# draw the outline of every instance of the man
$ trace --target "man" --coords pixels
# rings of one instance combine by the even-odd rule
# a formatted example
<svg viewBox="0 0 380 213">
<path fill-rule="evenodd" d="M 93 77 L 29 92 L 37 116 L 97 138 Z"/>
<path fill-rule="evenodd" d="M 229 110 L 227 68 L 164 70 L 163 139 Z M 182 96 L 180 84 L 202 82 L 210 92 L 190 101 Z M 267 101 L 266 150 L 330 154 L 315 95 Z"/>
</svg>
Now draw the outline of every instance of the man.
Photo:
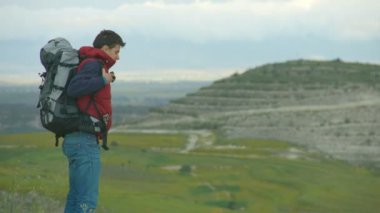
<svg viewBox="0 0 380 213">
<path fill-rule="evenodd" d="M 79 54 L 81 58 L 85 58 L 78 67 L 77 73 L 70 82 L 67 89 L 67 95 L 77 98 L 77 105 L 81 112 L 91 119 L 94 123 L 103 124 L 103 133 L 108 131 L 112 124 L 111 88 L 110 83 L 114 80 L 114 76 L 109 72 L 109 68 L 113 66 L 119 58 L 120 48 L 125 45 L 121 37 L 116 33 L 110 30 L 102 30 L 96 37 L 93 43 L 93 47 L 87 46 L 79 48 Z M 89 131 L 84 131 L 81 125 L 78 131 L 65 135 L 62 147 L 64 153 L 68 159 L 69 165 L 69 190 L 65 207 L 65 213 L 80 212 L 93 212 L 97 206 L 100 169 L 100 149 L 98 143 L 99 137 L 106 141 L 106 134 L 102 134 Z"/>
</svg>

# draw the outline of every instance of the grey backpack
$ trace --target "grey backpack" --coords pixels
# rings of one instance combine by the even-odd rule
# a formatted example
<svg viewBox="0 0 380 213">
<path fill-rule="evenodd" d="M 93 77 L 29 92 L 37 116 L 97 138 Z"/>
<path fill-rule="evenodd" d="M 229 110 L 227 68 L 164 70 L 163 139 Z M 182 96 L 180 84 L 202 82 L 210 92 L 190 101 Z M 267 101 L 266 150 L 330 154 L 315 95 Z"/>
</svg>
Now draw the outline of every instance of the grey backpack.
<svg viewBox="0 0 380 213">
<path fill-rule="evenodd" d="M 40 109 L 40 119 L 43 127 L 56 134 L 56 145 L 58 145 L 58 139 L 68 133 L 75 131 L 77 131 L 80 123 L 80 114 L 78 108 L 77 108 L 75 99 L 67 96 L 66 91 L 67 86 L 70 80 L 75 74 L 80 61 L 77 50 L 72 48 L 71 44 L 65 38 L 56 38 L 51 40 L 41 49 L 40 54 L 41 63 L 45 68 L 45 72 L 41 73 L 42 82 L 40 86 L 40 93 L 37 107 Z"/>
</svg>

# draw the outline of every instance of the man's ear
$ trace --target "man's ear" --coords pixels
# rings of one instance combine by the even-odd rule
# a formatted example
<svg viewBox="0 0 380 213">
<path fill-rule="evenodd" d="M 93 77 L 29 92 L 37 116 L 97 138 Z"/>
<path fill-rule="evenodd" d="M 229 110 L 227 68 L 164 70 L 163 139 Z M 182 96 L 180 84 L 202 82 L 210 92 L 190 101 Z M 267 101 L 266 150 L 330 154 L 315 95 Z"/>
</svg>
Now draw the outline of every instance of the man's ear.
<svg viewBox="0 0 380 213">
<path fill-rule="evenodd" d="M 101 51 L 102 50 L 106 52 L 110 49 L 108 45 L 104 45 L 101 47 Z"/>
</svg>

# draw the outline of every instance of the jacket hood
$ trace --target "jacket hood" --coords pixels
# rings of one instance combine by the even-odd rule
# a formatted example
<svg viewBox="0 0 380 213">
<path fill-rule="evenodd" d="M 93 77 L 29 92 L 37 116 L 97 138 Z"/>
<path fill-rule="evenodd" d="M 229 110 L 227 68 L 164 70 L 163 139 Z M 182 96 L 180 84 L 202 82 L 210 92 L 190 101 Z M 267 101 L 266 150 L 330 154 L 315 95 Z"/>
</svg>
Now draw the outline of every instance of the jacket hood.
<svg viewBox="0 0 380 213">
<path fill-rule="evenodd" d="M 88 46 L 84 46 L 79 49 L 79 55 L 82 57 L 94 58 L 101 59 L 107 67 L 108 68 L 112 67 L 112 66 L 117 62 L 113 59 L 106 53 L 102 50 L 100 49 Z"/>
</svg>

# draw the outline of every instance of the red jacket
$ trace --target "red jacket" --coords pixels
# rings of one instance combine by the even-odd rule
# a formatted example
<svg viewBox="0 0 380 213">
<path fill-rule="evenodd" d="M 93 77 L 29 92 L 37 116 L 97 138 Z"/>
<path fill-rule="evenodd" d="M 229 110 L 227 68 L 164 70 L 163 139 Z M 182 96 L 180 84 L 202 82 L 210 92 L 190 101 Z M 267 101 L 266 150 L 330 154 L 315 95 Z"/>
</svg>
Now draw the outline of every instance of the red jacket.
<svg viewBox="0 0 380 213">
<path fill-rule="evenodd" d="M 81 111 L 94 117 L 105 121 L 107 127 L 107 131 L 111 128 L 112 122 L 111 87 L 109 83 L 107 84 L 102 75 L 102 69 L 105 68 L 106 73 L 115 64 L 115 60 L 110 57 L 102 50 L 88 46 L 79 48 L 79 56 L 87 58 L 78 66 L 78 72 L 70 82 L 68 93 L 72 96 L 77 97 L 77 105 Z M 89 104 L 93 93 L 95 104 L 93 103 Z"/>
</svg>

